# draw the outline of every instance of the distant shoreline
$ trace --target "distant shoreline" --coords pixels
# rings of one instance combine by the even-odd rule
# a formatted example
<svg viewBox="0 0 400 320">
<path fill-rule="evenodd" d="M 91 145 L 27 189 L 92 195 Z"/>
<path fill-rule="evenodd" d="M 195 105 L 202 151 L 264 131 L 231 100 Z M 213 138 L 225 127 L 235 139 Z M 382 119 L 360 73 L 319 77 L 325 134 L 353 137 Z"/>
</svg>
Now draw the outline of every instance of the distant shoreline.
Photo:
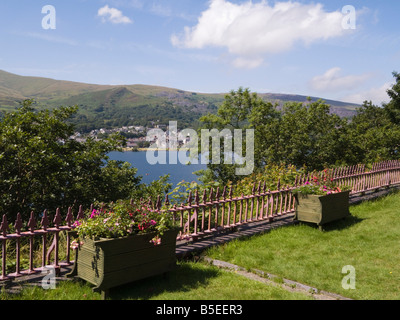
<svg viewBox="0 0 400 320">
<path fill-rule="evenodd" d="M 122 152 L 135 152 L 160 151 L 187 151 L 191 150 L 189 148 L 185 148 L 183 147 L 178 149 L 160 148 L 135 148 L 125 147 L 121 149 L 124 151 Z"/>
</svg>

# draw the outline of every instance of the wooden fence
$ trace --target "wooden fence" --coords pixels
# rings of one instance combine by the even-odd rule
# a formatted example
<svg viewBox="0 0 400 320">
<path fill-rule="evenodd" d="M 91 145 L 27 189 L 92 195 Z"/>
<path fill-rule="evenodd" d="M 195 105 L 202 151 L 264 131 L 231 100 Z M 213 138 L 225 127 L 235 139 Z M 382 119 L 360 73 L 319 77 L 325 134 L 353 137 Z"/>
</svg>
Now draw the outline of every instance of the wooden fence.
<svg viewBox="0 0 400 320">
<path fill-rule="evenodd" d="M 177 240 L 188 239 L 197 240 L 207 235 L 257 221 L 272 220 L 276 217 L 293 214 L 295 210 L 295 202 L 291 191 L 297 186 L 302 184 L 311 179 L 312 175 L 297 177 L 296 182 L 291 186 L 278 186 L 277 190 L 272 191 L 266 189 L 266 184 L 260 181 L 254 184 L 251 194 L 233 197 L 233 188 L 206 192 L 190 194 L 186 204 L 174 205 L 169 211 L 173 213 L 175 221 L 183 228 Z M 19 213 L 14 224 L 15 233 L 9 234 L 9 224 L 4 214 L 0 227 L 0 237 L 2 254 L 1 273 L 0 280 L 11 280 L 20 276 L 34 274 L 40 272 L 51 263 L 56 272 L 64 265 L 71 265 L 70 255 L 71 251 L 70 247 L 71 241 L 70 235 L 67 231 L 73 230 L 73 222 L 83 218 L 83 208 L 80 206 L 75 218 L 71 208 L 66 212 L 66 217 L 63 222 L 60 210 L 56 211 L 52 222 L 46 210 L 42 215 L 40 223 L 41 227 L 37 230 L 37 222 L 33 211 L 25 229 Z M 340 186 L 350 186 L 352 196 L 385 188 L 393 187 L 400 184 L 400 160 L 377 163 L 369 170 L 363 165 L 344 167 L 329 169 L 330 177 Z M 21 243 L 29 247 L 28 259 L 29 267 L 21 271 Z M 14 267 L 14 272 L 8 272 L 7 252 L 15 252 L 13 259 L 16 261 L 8 261 Z M 154 205 L 154 210 L 161 210 L 161 203 L 160 197 Z M 34 261 L 41 261 L 39 266 L 34 266 Z M 62 246 L 60 236 L 63 237 Z M 60 255 L 64 260 L 60 262 Z M 327 174 L 326 171 L 319 174 Z"/>
<path fill-rule="evenodd" d="M 194 239 L 229 228 L 252 222 L 266 220 L 272 221 L 276 217 L 295 213 L 295 204 L 294 197 L 291 191 L 299 185 L 311 180 L 314 174 L 298 176 L 293 186 L 280 186 L 279 182 L 276 191 L 266 190 L 266 184 L 261 182 L 254 184 L 251 194 L 232 198 L 232 189 L 227 193 L 226 187 L 221 194 L 219 189 L 210 191 L 209 195 L 203 193 L 201 199 L 198 193 L 190 194 L 186 205 L 176 206 L 171 210 L 178 219 L 183 230 L 179 239 Z M 339 187 L 348 186 L 351 190 L 351 197 L 357 195 L 400 184 L 400 161 L 388 161 L 374 164 L 370 171 L 363 165 L 341 167 L 318 173 L 320 175 L 328 174 Z"/>
</svg>

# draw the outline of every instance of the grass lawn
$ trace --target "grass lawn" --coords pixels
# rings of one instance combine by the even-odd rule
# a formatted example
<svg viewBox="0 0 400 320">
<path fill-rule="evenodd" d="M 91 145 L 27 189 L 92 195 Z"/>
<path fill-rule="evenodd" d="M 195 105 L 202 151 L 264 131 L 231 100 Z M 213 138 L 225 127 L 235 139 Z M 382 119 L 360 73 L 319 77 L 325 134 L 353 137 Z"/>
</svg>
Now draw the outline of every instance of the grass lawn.
<svg viewBox="0 0 400 320">
<path fill-rule="evenodd" d="M 249 279 L 235 273 L 222 270 L 204 263 L 184 262 L 179 262 L 177 269 L 166 276 L 157 276 L 112 289 L 109 298 L 115 300 L 303 300 L 312 299 L 308 296 L 300 293 L 289 292 L 282 288 L 268 285 Z M 45 290 L 40 287 L 30 287 L 23 290 L 22 294 L 12 295 L 1 293 L 0 300 L 101 300 L 100 294 L 92 292 L 91 286 L 82 281 L 75 282 L 65 281 L 57 285 L 56 289 Z"/>
<path fill-rule="evenodd" d="M 393 193 L 383 198 L 351 206 L 350 211 L 352 216 L 340 221 L 334 222 L 327 226 L 324 232 L 319 231 L 315 225 L 309 224 L 300 224 L 277 229 L 265 234 L 235 241 L 222 246 L 213 248 L 208 251 L 207 255 L 212 258 L 225 261 L 250 269 L 257 269 L 324 290 L 354 299 L 365 300 L 396 300 L 400 299 L 400 240 L 400 193 Z M 342 273 L 342 268 L 349 265 L 353 266 L 355 271 L 355 289 L 342 289 L 342 280 L 348 273 Z"/>
</svg>

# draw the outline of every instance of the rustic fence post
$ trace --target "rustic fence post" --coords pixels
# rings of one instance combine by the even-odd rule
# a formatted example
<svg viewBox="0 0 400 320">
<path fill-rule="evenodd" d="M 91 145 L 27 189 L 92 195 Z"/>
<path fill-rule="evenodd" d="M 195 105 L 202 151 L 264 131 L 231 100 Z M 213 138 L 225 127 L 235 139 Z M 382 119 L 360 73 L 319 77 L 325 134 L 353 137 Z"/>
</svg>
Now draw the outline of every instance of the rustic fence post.
<svg viewBox="0 0 400 320">
<path fill-rule="evenodd" d="M 43 230 L 42 247 L 43 245 L 42 252 L 42 268 L 45 268 L 46 264 L 47 243 L 47 236 L 48 232 L 47 231 L 47 227 L 49 226 L 49 222 L 48 217 L 47 210 L 48 209 L 44 210 L 42 219 L 41 220 L 41 225 Z"/>
<path fill-rule="evenodd" d="M 160 195 L 157 196 L 156 209 L 158 211 L 162 210 L 161 209 L 162 204 L 161 203 L 161 199 Z"/>
<path fill-rule="evenodd" d="M 264 205 L 265 209 L 265 216 L 263 216 L 264 219 L 268 218 L 269 213 L 270 195 L 268 190 L 267 194 L 265 190 L 264 189 L 264 193 L 266 197 L 266 204 Z"/>
<path fill-rule="evenodd" d="M 256 219 L 254 220 L 258 221 L 259 219 L 259 212 L 260 212 L 259 208 L 260 204 L 261 188 L 261 182 L 260 180 L 257 188 L 257 193 L 256 210 Z"/>
<path fill-rule="evenodd" d="M 58 209 L 57 207 L 56 212 L 53 222 L 55 226 L 55 231 L 54 235 L 55 239 L 54 260 L 54 268 L 57 276 L 58 276 L 60 272 L 59 259 L 59 236 L 60 228 L 59 228 L 62 221 L 62 220 L 59 207 Z"/>
<path fill-rule="evenodd" d="M 80 205 L 79 208 L 77 216 L 76 220 L 77 218 L 77 222 L 78 221 L 84 218 L 84 213 L 82 205 Z M 93 209 L 93 207 L 92 206 L 93 206 L 92 204 L 91 206 L 91 213 Z"/>
<path fill-rule="evenodd" d="M 211 188 L 209 196 L 209 216 L 208 227 L 208 231 L 211 231 L 211 227 L 212 211 L 213 194 L 213 188 Z"/>
<path fill-rule="evenodd" d="M 260 188 L 261 204 L 259 216 L 259 220 L 263 220 L 264 210 L 265 200 L 264 202 L 265 198 L 266 183 L 264 180 L 262 191 Z"/>
<path fill-rule="evenodd" d="M 2 220 L 2 222 L 0 226 L 0 231 L 2 234 L 1 241 L 2 239 L 2 274 L 0 278 L 0 280 L 8 280 L 9 278 L 6 274 L 6 251 L 7 233 L 9 228 L 6 215 L 4 213 Z"/>
<path fill-rule="evenodd" d="M 229 207 L 228 220 L 230 224 L 231 218 L 231 213 L 233 198 L 233 186 L 230 187 L 229 196 Z M 236 205 L 236 201 L 234 201 L 233 216 L 233 221 L 232 225 L 236 226 L 236 212 L 237 208 Z"/>
<path fill-rule="evenodd" d="M 240 205 L 239 220 L 240 224 L 244 223 L 243 222 L 242 218 L 243 210 L 243 203 L 244 195 L 242 192 L 240 199 Z"/>
<path fill-rule="evenodd" d="M 22 275 L 20 271 L 20 245 L 21 229 L 23 225 L 22 222 L 21 214 L 19 213 L 18 212 L 16 221 L 14 225 L 14 226 L 16 234 L 16 268 L 15 273 L 14 273 L 10 276 L 14 277 L 18 277 Z"/>
<path fill-rule="evenodd" d="M 197 234 L 198 232 L 198 226 L 199 206 L 199 197 L 197 188 L 195 192 L 194 203 L 194 233 Z"/>
<path fill-rule="evenodd" d="M 273 195 L 270 189 L 268 191 L 269 196 L 268 199 L 269 197 L 268 203 L 269 201 L 269 214 L 268 216 L 269 222 L 272 222 L 274 218 L 273 216 L 274 212 L 273 214 L 274 206 L 274 200 Z"/>
<path fill-rule="evenodd" d="M 216 191 L 215 198 L 216 209 L 215 216 L 215 223 L 214 227 L 216 231 L 217 230 L 220 228 L 218 228 L 219 226 L 218 222 L 219 208 L 219 204 L 220 190 L 218 186 Z"/>
<path fill-rule="evenodd" d="M 202 204 L 202 214 L 201 231 L 203 232 L 205 231 L 205 227 L 206 211 L 206 191 L 204 188 L 202 199 L 203 199 Z"/>
<path fill-rule="evenodd" d="M 225 208 L 226 192 L 226 186 L 225 186 L 222 193 L 222 205 L 221 222 L 221 227 L 224 227 L 225 225 Z M 228 223 L 229 225 L 229 222 Z"/>
<path fill-rule="evenodd" d="M 251 206 L 250 217 L 248 221 L 252 222 L 253 220 L 254 209 L 255 195 L 256 190 L 255 185 L 256 187 L 256 182 L 254 182 L 251 195 L 250 198 L 251 196 Z"/>
<path fill-rule="evenodd" d="M 66 264 L 69 265 L 71 264 L 70 259 L 70 254 L 71 236 L 69 231 L 70 231 L 72 227 L 73 216 L 71 207 L 69 207 L 65 221 L 67 222 L 67 227 L 68 227 L 67 231 L 67 235 L 66 254 Z"/>
<path fill-rule="evenodd" d="M 29 230 L 29 235 L 30 233 L 29 240 L 30 251 L 29 258 L 29 270 L 25 272 L 28 274 L 33 274 L 37 272 L 38 271 L 34 270 L 33 264 L 34 254 L 33 256 L 34 246 L 34 237 L 36 226 L 36 220 L 34 216 L 34 212 L 32 210 L 28 224 Z"/>
</svg>

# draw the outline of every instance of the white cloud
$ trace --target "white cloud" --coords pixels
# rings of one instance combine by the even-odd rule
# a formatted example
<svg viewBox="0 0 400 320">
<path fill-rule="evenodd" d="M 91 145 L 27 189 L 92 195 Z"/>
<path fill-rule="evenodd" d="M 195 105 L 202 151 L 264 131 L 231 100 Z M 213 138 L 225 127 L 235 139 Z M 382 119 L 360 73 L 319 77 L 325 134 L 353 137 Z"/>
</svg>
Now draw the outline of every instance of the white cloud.
<svg viewBox="0 0 400 320">
<path fill-rule="evenodd" d="M 102 18 L 103 22 L 109 21 L 110 22 L 116 24 L 128 24 L 133 22 L 131 19 L 123 15 L 123 13 L 119 10 L 115 8 L 111 8 L 107 5 L 98 10 L 98 16 Z"/>
<path fill-rule="evenodd" d="M 140 9 L 143 8 L 145 0 L 106 0 L 108 1 L 103 0 L 103 2 L 107 2 L 112 4 L 113 6 L 120 7 L 131 7 L 136 9 Z"/>
<path fill-rule="evenodd" d="M 313 89 L 322 92 L 335 92 L 354 89 L 358 87 L 367 81 L 372 75 L 368 73 L 360 75 L 353 75 L 341 76 L 341 68 L 337 67 L 334 67 L 325 72 L 323 75 L 316 76 L 311 80 L 310 85 Z"/>
<path fill-rule="evenodd" d="M 153 3 L 151 8 L 150 11 L 154 14 L 165 17 L 169 17 L 172 15 L 172 11 L 171 8 L 165 6 L 161 4 Z"/>
<path fill-rule="evenodd" d="M 238 57 L 234 64 L 238 67 L 256 67 L 260 65 L 260 58 L 267 54 L 275 54 L 287 51 L 299 42 L 308 45 L 316 41 L 342 36 L 347 30 L 342 28 L 343 15 L 340 11 L 326 12 L 321 4 L 304 4 L 296 2 L 278 2 L 271 6 L 264 0 L 258 3 L 248 1 L 241 4 L 237 4 L 224 0 L 211 0 L 209 8 L 202 13 L 198 20 L 198 24 L 193 27 L 185 27 L 183 34 L 170 36 L 172 44 L 179 47 L 201 49 L 208 46 L 227 48 L 230 53 Z"/>
<path fill-rule="evenodd" d="M 389 82 L 388 82 L 383 85 L 379 87 L 371 88 L 367 90 L 353 94 L 348 95 L 342 98 L 341 100 L 354 103 L 361 104 L 365 101 L 372 101 L 372 103 L 379 106 L 383 103 L 387 103 L 390 101 L 390 97 L 388 96 L 387 91 L 389 89 L 393 86 L 393 83 Z"/>
<path fill-rule="evenodd" d="M 264 62 L 263 58 L 247 58 L 239 57 L 233 60 L 233 65 L 237 68 L 243 68 L 252 69 L 258 67 Z"/>
<path fill-rule="evenodd" d="M 166 18 L 176 18 L 191 21 L 195 20 L 195 18 L 183 12 L 178 12 L 170 7 L 165 5 L 164 3 L 153 3 L 149 9 L 150 13 L 154 14 L 154 15 Z"/>
<path fill-rule="evenodd" d="M 15 34 L 29 37 L 47 41 L 60 44 L 64 44 L 72 46 L 77 46 L 78 44 L 79 43 L 74 40 L 57 36 L 55 36 L 43 33 L 31 32 L 27 32 L 23 33 L 15 33 Z"/>
</svg>

